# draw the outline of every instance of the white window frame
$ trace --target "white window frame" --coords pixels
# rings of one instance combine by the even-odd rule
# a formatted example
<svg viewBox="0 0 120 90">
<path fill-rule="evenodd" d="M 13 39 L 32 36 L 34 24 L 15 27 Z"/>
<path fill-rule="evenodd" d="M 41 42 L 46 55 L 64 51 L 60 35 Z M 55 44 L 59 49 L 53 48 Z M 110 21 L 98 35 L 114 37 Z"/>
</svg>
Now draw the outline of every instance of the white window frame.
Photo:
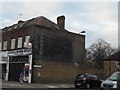
<svg viewBox="0 0 120 90">
<path fill-rule="evenodd" d="M 15 49 L 15 39 L 11 39 L 11 49 Z"/>
<path fill-rule="evenodd" d="M 21 37 L 18 38 L 17 48 L 22 48 L 22 42 L 23 38 Z"/>
<path fill-rule="evenodd" d="M 3 50 L 7 50 L 7 41 L 4 41 L 3 44 Z"/>
<path fill-rule="evenodd" d="M 30 42 L 30 35 L 26 36 L 25 37 L 25 42 L 28 43 Z"/>
</svg>

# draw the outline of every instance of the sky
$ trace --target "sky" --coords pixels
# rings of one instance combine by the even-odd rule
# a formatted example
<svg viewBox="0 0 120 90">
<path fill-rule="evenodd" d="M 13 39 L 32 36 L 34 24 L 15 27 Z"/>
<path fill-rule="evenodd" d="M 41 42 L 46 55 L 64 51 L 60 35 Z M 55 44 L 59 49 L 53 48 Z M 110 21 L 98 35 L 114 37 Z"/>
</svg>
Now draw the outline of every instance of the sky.
<svg viewBox="0 0 120 90">
<path fill-rule="evenodd" d="M 57 17 L 63 15 L 65 16 L 65 27 L 68 31 L 73 32 L 78 34 L 79 33 L 82 31 L 86 31 L 87 32 L 83 34 L 86 35 L 86 48 L 87 48 L 98 39 L 102 39 L 111 44 L 113 48 L 114 47 L 117 48 L 118 46 L 118 2 L 95 2 L 97 1 L 89 2 L 78 2 L 76 1 L 72 2 L 66 1 L 68 2 L 37 2 L 39 1 L 24 2 L 21 0 L 21 2 L 19 1 L 5 2 L 7 0 L 3 0 L 5 1 L 3 2 L 0 2 L 0 21 L 3 21 L 1 22 L 0 23 L 0 28 L 1 28 L 15 24 L 20 20 L 21 20 L 25 21 L 39 16 L 43 16 L 52 21 L 56 23 L 57 23 Z M 20 15 L 21 14 L 23 15 Z"/>
</svg>

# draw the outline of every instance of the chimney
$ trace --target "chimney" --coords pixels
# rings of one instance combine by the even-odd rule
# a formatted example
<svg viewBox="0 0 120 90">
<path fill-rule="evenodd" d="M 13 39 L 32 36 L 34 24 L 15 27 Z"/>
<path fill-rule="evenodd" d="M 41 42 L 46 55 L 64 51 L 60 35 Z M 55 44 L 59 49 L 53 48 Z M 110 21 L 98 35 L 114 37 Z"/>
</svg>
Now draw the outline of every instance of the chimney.
<svg viewBox="0 0 120 90">
<path fill-rule="evenodd" d="M 65 16 L 62 15 L 62 16 L 57 17 L 57 26 L 61 29 L 65 29 Z"/>
<path fill-rule="evenodd" d="M 23 23 L 25 21 L 19 20 L 18 23 L 19 25 L 19 23 Z"/>
</svg>

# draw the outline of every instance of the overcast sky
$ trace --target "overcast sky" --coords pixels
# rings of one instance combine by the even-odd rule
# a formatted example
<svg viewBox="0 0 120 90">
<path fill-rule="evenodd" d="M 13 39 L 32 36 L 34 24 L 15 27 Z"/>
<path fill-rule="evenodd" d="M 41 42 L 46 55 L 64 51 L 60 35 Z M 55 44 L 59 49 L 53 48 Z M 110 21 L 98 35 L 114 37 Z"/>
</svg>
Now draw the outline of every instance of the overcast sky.
<svg viewBox="0 0 120 90">
<path fill-rule="evenodd" d="M 3 21 L 1 22 L 0 23 L 0 28 L 1 28 L 17 23 L 17 21 L 21 19 L 22 20 L 24 21 L 30 19 L 40 16 L 43 16 L 56 23 L 56 18 L 61 15 L 64 15 L 66 18 L 65 27 L 68 31 L 76 33 L 80 33 L 82 31 L 86 31 L 85 36 L 86 34 L 86 47 L 88 47 L 94 42 L 98 39 L 100 38 L 112 44 L 112 46 L 117 48 L 118 46 L 118 2 L 5 2 L 1 2 L 0 5 L 0 21 Z M 19 15 L 22 14 L 21 16 Z"/>
</svg>

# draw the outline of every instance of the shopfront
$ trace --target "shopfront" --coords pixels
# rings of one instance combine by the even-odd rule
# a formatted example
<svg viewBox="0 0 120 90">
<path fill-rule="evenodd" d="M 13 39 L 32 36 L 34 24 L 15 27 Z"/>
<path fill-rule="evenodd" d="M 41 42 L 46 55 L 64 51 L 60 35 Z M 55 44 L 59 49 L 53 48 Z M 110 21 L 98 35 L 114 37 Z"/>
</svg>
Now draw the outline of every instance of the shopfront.
<svg viewBox="0 0 120 90">
<path fill-rule="evenodd" d="M 1 70 L 0 74 L 1 72 L 1 79 L 5 80 L 7 70 L 6 69 L 8 59 L 7 56 L 8 52 L 6 51 L 1 51 L 0 54 L 0 64 L 1 68 L 0 66 Z"/>
<path fill-rule="evenodd" d="M 9 81 L 7 80 L 12 81 L 19 81 L 19 76 L 22 71 L 24 74 L 24 81 L 29 82 L 27 83 L 31 83 L 31 77 L 32 63 L 32 49 L 18 49 L 20 50 L 16 50 L 8 51 L 8 60 L 7 67 L 6 80 Z"/>
</svg>

